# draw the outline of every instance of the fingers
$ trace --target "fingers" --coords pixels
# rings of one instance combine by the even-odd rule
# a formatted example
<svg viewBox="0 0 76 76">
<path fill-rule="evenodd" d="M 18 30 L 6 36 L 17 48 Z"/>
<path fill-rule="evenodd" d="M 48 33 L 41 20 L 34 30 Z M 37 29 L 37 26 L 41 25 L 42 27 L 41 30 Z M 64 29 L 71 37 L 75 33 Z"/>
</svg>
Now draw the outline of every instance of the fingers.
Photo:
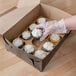
<svg viewBox="0 0 76 76">
<path fill-rule="evenodd" d="M 51 26 L 49 29 L 49 27 L 44 30 L 45 31 L 40 39 L 40 41 L 42 41 L 49 35 L 51 28 Z"/>
<path fill-rule="evenodd" d="M 44 27 L 42 26 L 44 25 L 40 24 L 35 27 L 38 29 L 40 29 Z"/>
<path fill-rule="evenodd" d="M 46 27 L 46 23 L 42 23 L 38 25 L 35 27 L 38 29 L 45 29 Z"/>
<path fill-rule="evenodd" d="M 40 41 L 42 41 L 48 36 L 48 32 L 44 32 L 41 38 L 40 37 Z"/>
<path fill-rule="evenodd" d="M 39 25 L 35 27 L 38 29 L 43 29 L 43 26 Z"/>
</svg>

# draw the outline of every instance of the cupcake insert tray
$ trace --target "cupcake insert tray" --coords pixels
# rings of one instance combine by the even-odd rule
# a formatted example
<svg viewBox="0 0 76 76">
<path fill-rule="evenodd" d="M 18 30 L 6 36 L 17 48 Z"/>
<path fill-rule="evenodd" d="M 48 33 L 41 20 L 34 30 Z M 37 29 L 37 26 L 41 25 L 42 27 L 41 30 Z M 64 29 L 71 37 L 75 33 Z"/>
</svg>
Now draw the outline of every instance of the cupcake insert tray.
<svg viewBox="0 0 76 76">
<path fill-rule="evenodd" d="M 33 46 L 36 52 L 36 50 L 43 50 L 47 55 L 51 52 L 47 52 L 47 51 L 43 49 L 43 44 L 46 42 L 52 42 L 50 39 L 51 34 L 46 37 L 45 40 L 41 41 L 40 40 L 35 38 L 31 35 L 32 36 L 28 39 L 24 39 L 22 38 L 22 34 L 21 34 L 17 37 L 19 38 L 23 41 L 24 45 L 21 47 L 19 48 L 23 50 L 24 50 L 24 46 L 28 44 L 33 45 Z M 52 44 L 54 44 L 53 50 L 57 45 L 60 41 L 61 41 L 65 34 L 58 34 L 60 38 L 61 39 L 57 42 Z M 29 27 L 30 25 L 26 27 L 24 31 L 29 31 L 31 33 L 33 31 L 29 30 Z M 32 23 L 34 23 L 38 24 L 37 23 L 37 20 Z M 51 20 L 50 20 L 46 18 L 47 21 L 53 21 Z M 40 16 L 38 19 L 41 18 Z M 35 53 L 31 54 L 34 55 L 34 54 Z"/>
</svg>

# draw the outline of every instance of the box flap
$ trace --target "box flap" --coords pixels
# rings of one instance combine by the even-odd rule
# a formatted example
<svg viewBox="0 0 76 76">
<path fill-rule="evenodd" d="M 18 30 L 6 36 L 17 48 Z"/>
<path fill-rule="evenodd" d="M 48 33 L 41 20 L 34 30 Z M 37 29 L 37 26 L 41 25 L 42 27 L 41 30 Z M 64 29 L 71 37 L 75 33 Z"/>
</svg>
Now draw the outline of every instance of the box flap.
<svg viewBox="0 0 76 76">
<path fill-rule="evenodd" d="M 38 5 L 39 5 L 40 1 L 38 0 L 36 1 L 32 4 L 30 4 L 26 9 L 26 5 L 25 7 L 18 8 L 10 12 L 5 15 L 0 17 L 0 34 L 2 35 L 12 27 L 20 20 L 26 15 L 34 8 Z"/>
<path fill-rule="evenodd" d="M 51 6 L 47 5 L 44 5 L 46 4 L 41 3 L 41 6 L 44 6 L 42 7 L 44 12 L 45 11 L 48 13 L 47 11 L 49 8 L 49 14 L 46 14 L 48 15 L 46 16 L 56 20 L 59 20 L 63 18 L 71 17 L 72 15 L 66 12 L 64 12 L 64 11 L 50 5 Z M 46 9 L 46 7 L 47 7 L 47 8 Z"/>
<path fill-rule="evenodd" d="M 12 9 L 15 8 L 18 2 L 18 0 L 0 0 L 0 15 L 2 15 Z"/>
<path fill-rule="evenodd" d="M 64 11 L 69 13 L 73 15 L 76 15 L 76 0 L 41 0 L 41 2 L 47 4 L 47 5 L 51 5 L 62 10 L 64 10 Z"/>
</svg>

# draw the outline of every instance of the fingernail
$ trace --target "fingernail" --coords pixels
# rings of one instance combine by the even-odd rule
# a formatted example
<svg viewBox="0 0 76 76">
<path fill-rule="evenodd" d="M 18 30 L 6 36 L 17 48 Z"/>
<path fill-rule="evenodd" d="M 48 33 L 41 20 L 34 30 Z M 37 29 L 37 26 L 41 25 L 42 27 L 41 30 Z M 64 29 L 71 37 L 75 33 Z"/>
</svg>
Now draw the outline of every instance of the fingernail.
<svg viewBox="0 0 76 76">
<path fill-rule="evenodd" d="M 42 39 L 39 40 L 42 41 Z"/>
<path fill-rule="evenodd" d="M 43 41 L 44 40 L 43 36 L 41 39 L 40 37 L 40 41 Z"/>
<path fill-rule="evenodd" d="M 43 41 L 42 37 L 41 39 L 40 37 L 40 41 Z"/>
</svg>

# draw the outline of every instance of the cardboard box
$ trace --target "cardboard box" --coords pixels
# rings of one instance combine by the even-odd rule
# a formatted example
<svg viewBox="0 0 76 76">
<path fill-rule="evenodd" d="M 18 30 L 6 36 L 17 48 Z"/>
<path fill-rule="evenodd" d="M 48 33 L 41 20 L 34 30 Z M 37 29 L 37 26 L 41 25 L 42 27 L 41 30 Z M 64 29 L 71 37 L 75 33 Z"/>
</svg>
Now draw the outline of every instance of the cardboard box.
<svg viewBox="0 0 76 76">
<path fill-rule="evenodd" d="M 19 0 L 0 0 L 0 15 L 2 15 L 9 11 L 9 10 L 13 10 L 12 9 L 16 8 L 18 1 Z"/>
<path fill-rule="evenodd" d="M 43 70 L 50 60 L 54 55 L 59 47 L 60 47 L 63 42 L 69 34 L 66 34 L 56 47 L 55 47 L 53 51 L 51 52 L 42 60 L 33 56 L 32 54 L 28 54 L 21 49 L 20 49 L 16 47 L 11 43 L 13 39 L 19 36 L 25 29 L 28 25 L 29 25 L 40 16 L 41 16 L 51 19 L 60 20 L 62 18 L 66 18 L 72 16 L 66 12 L 63 11 L 55 7 L 47 5 L 43 3 L 39 3 L 39 5 L 37 2 L 37 4 L 30 9 L 30 7 L 27 11 L 29 12 L 24 11 L 25 9 L 25 7 L 22 8 L 18 10 L 14 11 L 12 11 L 12 12 L 8 14 L 9 17 L 14 14 L 15 17 L 13 17 L 12 22 L 13 20 L 13 24 L 10 20 L 10 23 L 8 20 L 8 25 L 12 24 L 11 25 L 11 26 L 6 29 L 4 28 L 5 29 L 1 28 L 0 31 L 0 32 L 3 36 L 3 37 L 7 50 L 12 52 L 13 53 L 27 62 L 41 71 L 43 71 Z M 1 20 L 3 22 L 1 23 L 5 25 L 2 20 L 4 19 L 4 21 L 5 21 L 7 17 L 7 14 L 4 18 L 3 16 Z M 20 19 L 16 19 L 16 23 L 13 19 L 15 18 L 16 18 L 16 17 Z"/>
</svg>

